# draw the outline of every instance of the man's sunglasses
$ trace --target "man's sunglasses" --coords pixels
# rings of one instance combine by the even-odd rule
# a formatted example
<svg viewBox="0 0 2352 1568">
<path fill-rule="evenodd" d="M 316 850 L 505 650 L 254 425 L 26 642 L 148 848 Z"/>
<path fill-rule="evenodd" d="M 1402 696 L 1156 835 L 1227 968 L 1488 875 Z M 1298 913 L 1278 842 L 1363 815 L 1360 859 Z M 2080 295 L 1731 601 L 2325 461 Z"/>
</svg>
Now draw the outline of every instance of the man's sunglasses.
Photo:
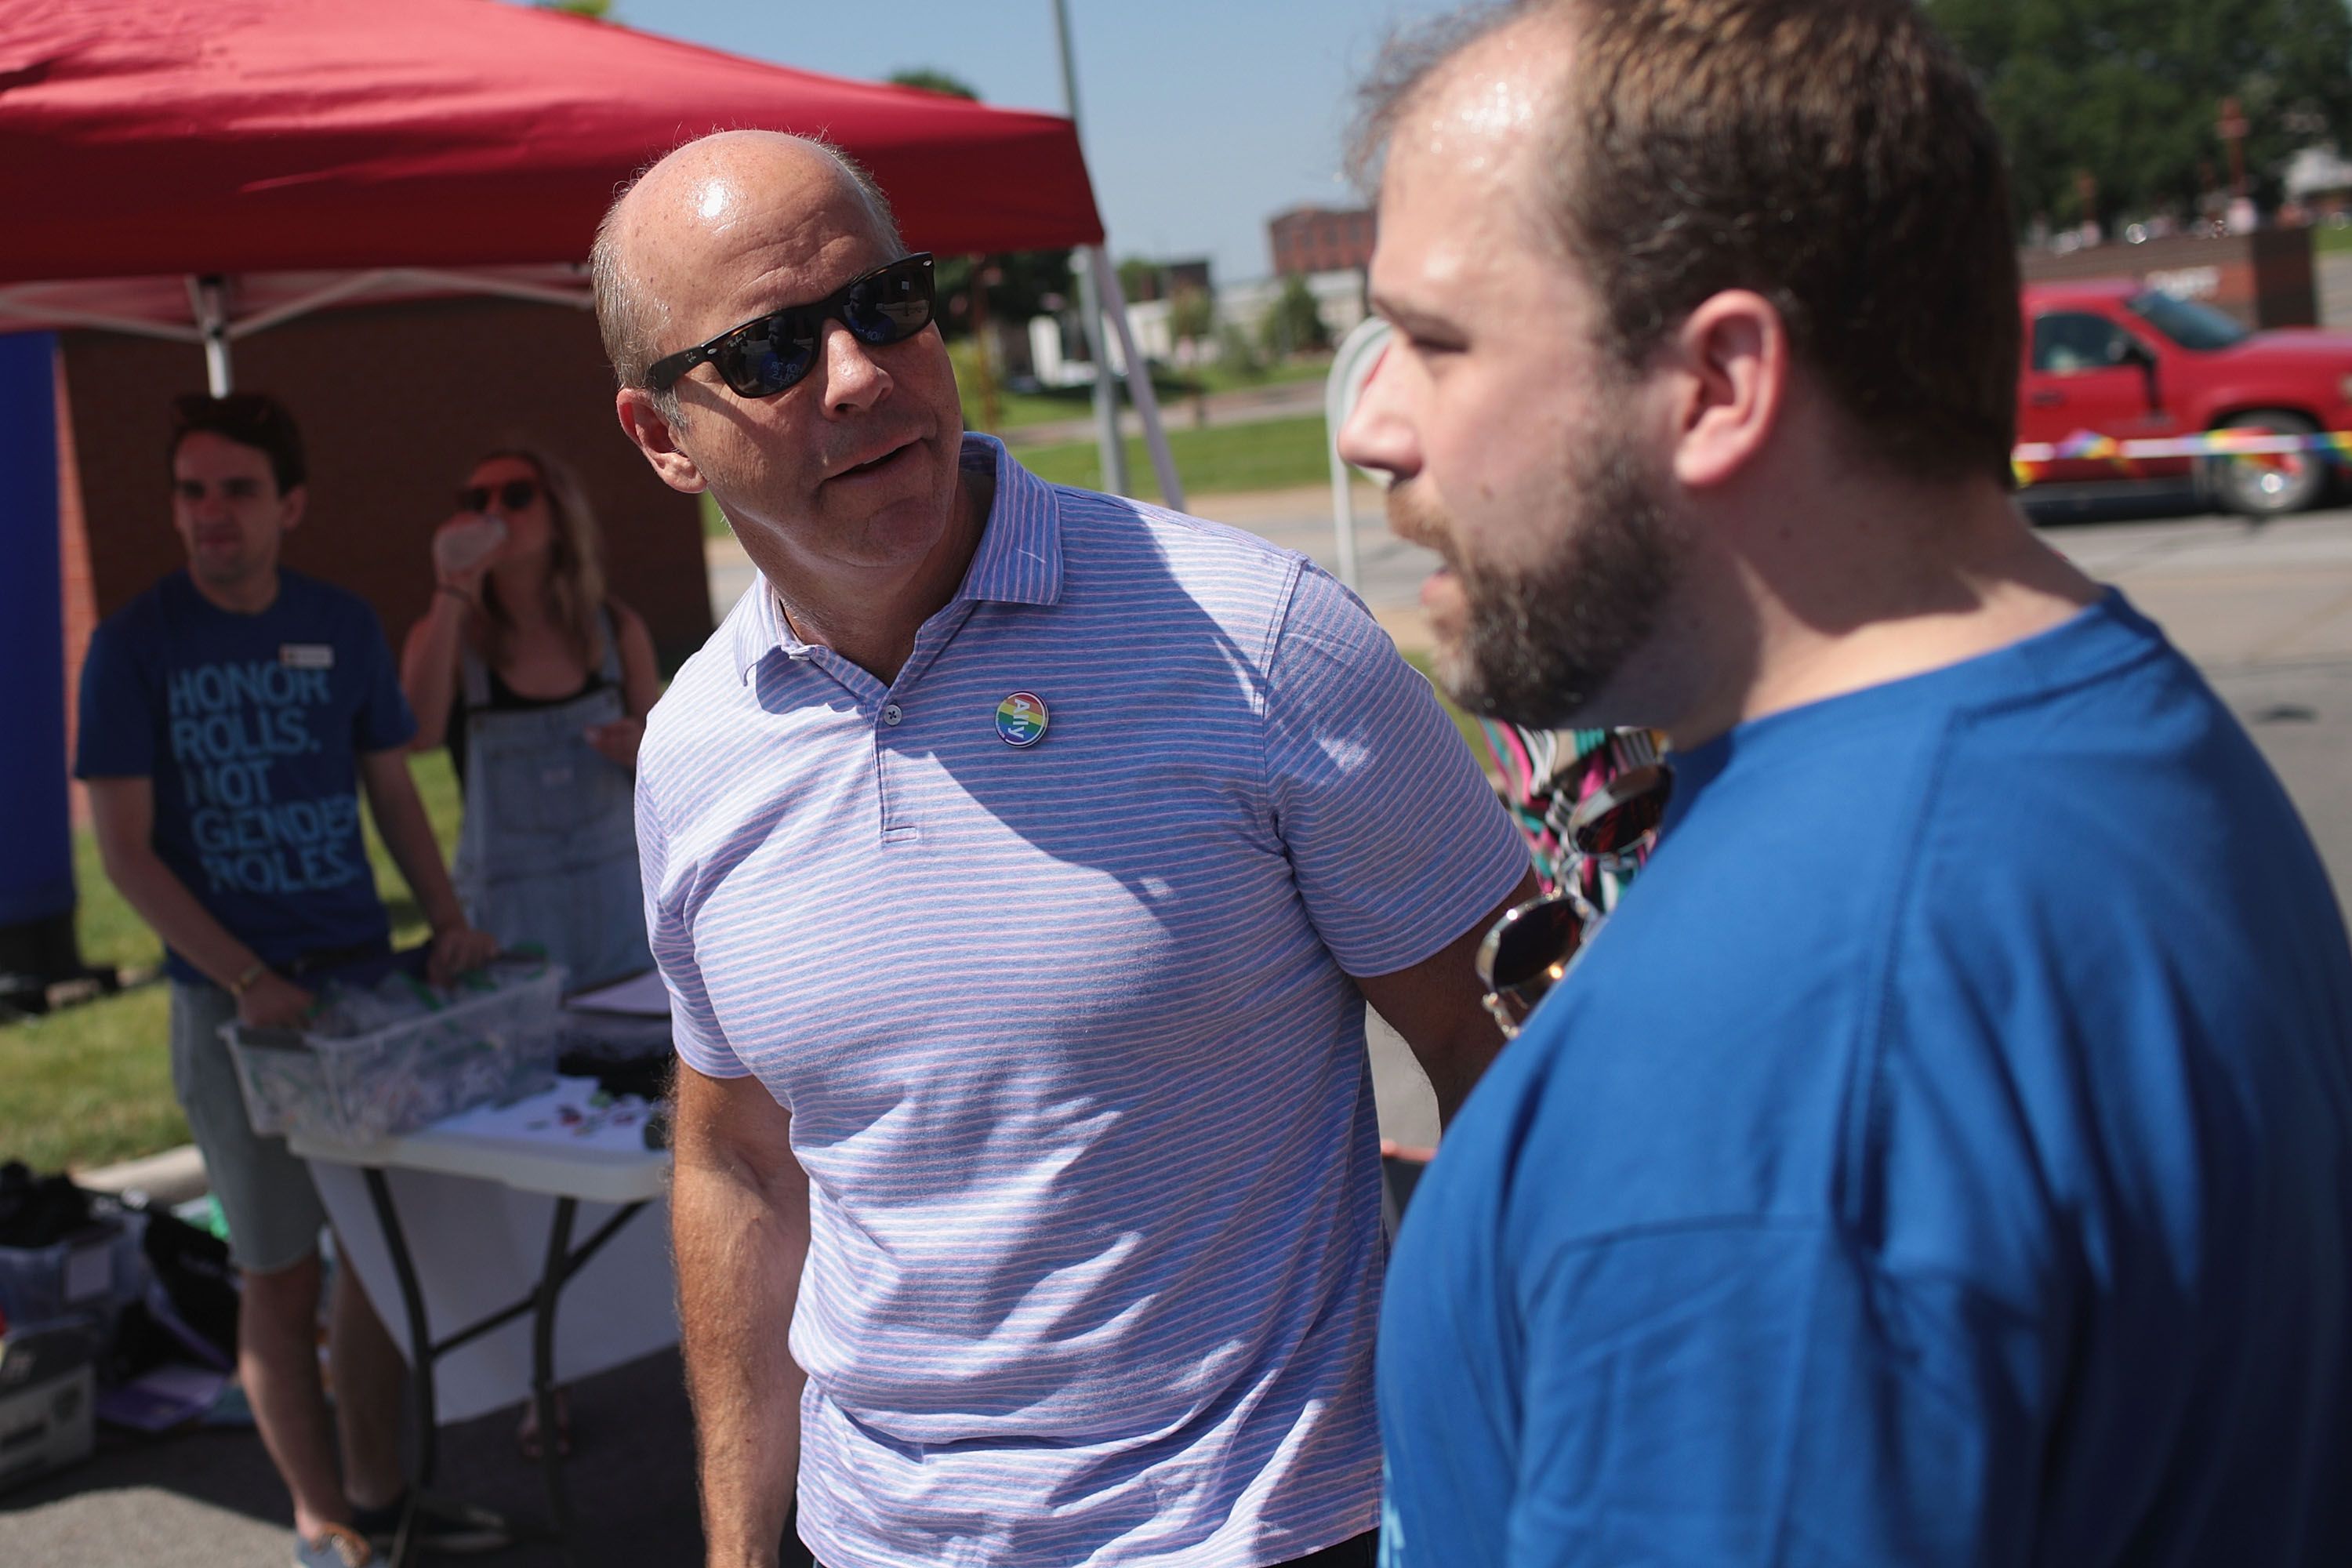
<svg viewBox="0 0 2352 1568">
<path fill-rule="evenodd" d="M 494 498 L 505 511 L 515 512 L 529 507 L 540 494 L 539 481 L 526 478 L 509 480 L 496 487 L 475 485 L 459 489 L 457 498 L 459 510 L 471 512 L 483 512 L 488 509 Z"/>
<path fill-rule="evenodd" d="M 907 340 L 932 321 L 934 302 L 933 257 L 917 252 L 862 274 L 825 299 L 811 304 L 789 306 L 741 324 L 701 344 L 665 357 L 648 368 L 644 381 L 653 392 L 666 392 L 696 365 L 709 363 L 733 391 L 745 398 L 776 395 L 802 381 L 816 364 L 826 320 L 839 321 L 862 344 L 879 347 Z"/>
</svg>

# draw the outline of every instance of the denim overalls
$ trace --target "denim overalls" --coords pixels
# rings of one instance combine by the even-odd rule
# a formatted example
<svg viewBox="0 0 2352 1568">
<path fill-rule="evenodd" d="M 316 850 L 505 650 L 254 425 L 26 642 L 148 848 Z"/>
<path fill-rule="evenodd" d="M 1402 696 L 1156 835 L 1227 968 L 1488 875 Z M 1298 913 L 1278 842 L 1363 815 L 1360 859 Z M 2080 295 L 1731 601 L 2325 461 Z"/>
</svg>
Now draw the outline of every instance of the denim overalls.
<svg viewBox="0 0 2352 1568">
<path fill-rule="evenodd" d="M 634 830 L 634 774 L 598 753 L 583 734 L 589 726 L 625 717 L 621 664 L 611 616 L 604 618 L 604 686 L 566 702 L 527 710 L 492 709 L 488 669 L 469 648 L 461 659 L 467 722 L 464 812 L 453 878 L 469 921 L 508 946 L 536 942 L 567 969 L 572 988 L 594 984 L 650 968 Z"/>
</svg>

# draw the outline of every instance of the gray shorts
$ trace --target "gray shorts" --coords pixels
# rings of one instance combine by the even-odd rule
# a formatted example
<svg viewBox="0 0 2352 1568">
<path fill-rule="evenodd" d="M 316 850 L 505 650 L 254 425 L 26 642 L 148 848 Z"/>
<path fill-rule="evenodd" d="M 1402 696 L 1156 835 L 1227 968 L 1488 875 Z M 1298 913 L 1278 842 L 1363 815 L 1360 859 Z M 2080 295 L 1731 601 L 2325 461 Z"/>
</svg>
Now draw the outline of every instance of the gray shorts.
<svg viewBox="0 0 2352 1568">
<path fill-rule="evenodd" d="M 173 982 L 171 988 L 171 1063 L 173 1086 L 206 1167 L 208 1180 L 228 1226 L 232 1258 L 240 1269 L 267 1274 L 292 1267 L 315 1251 L 326 1215 L 306 1163 L 289 1153 L 283 1137 L 257 1137 L 251 1130 L 231 1054 L 217 1030 L 236 1016 L 236 1000 L 218 987 Z"/>
</svg>

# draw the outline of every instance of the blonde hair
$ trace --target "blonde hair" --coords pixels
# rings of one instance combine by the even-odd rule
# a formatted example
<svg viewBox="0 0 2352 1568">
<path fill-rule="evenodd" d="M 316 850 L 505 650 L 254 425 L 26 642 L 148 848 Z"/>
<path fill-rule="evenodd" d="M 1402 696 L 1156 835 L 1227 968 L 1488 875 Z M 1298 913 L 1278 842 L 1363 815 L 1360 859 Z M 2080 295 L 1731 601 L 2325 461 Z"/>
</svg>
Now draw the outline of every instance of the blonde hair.
<svg viewBox="0 0 2352 1568">
<path fill-rule="evenodd" d="M 604 658 L 604 617 L 606 597 L 599 527 L 577 475 L 568 465 L 530 447 L 509 446 L 483 454 L 475 467 L 501 458 L 524 462 L 536 471 L 553 526 L 546 591 L 550 611 L 588 672 L 593 673 Z M 481 615 L 478 619 L 479 652 L 494 669 L 500 660 L 511 622 L 498 599 L 495 581 L 486 577 L 482 584 Z"/>
</svg>

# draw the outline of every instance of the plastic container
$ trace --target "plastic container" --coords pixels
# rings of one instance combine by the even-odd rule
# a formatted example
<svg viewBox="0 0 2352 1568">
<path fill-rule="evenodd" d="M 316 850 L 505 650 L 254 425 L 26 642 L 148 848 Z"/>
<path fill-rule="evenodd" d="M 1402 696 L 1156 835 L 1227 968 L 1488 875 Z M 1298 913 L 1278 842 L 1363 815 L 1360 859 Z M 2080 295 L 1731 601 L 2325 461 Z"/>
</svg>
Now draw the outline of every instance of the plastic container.
<svg viewBox="0 0 2352 1568">
<path fill-rule="evenodd" d="M 0 1314 L 9 1325 L 29 1325 L 72 1318 L 81 1318 L 100 1330 L 109 1329 L 123 1305 L 139 1298 L 145 1276 L 139 1240 L 144 1216 L 104 1216 L 63 1240 L 40 1247 L 0 1247 Z"/>
<path fill-rule="evenodd" d="M 508 541 L 508 527 L 502 519 L 489 514 L 474 514 L 453 519 L 438 527 L 432 540 L 432 551 L 436 566 L 444 572 L 461 573 L 474 568 L 499 552 Z"/>
<path fill-rule="evenodd" d="M 479 1104 L 519 1098 L 553 1085 L 565 971 L 544 963 L 528 973 L 504 976 L 493 989 L 465 994 L 440 1010 L 361 1034 L 335 1037 L 226 1024 L 220 1032 L 233 1053 L 251 1125 L 259 1135 L 301 1134 L 340 1142 L 364 1143 L 408 1132 Z"/>
</svg>

